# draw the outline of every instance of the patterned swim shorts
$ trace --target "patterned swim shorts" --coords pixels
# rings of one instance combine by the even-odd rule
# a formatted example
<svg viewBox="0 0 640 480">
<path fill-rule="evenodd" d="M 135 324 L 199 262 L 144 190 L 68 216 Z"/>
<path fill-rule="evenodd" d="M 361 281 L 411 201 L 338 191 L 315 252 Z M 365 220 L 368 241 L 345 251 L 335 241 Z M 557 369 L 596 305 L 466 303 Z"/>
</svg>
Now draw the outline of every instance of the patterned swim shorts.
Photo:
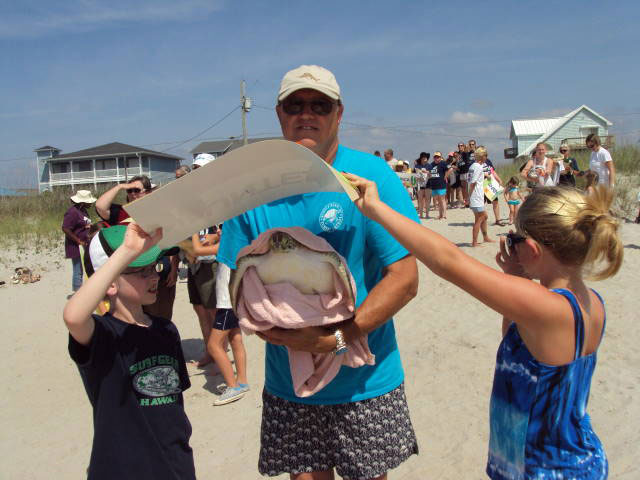
<svg viewBox="0 0 640 480">
<path fill-rule="evenodd" d="M 403 384 L 388 393 L 378 397 L 356 402 L 333 405 L 313 405 L 291 402 L 272 395 L 263 389 L 263 407 L 261 431 L 261 447 L 258 467 L 261 475 L 276 476 L 285 473 L 299 473 L 329 470 L 335 467 L 338 474 L 346 480 L 367 479 L 375 478 L 398 466 L 413 454 L 418 454 L 418 445 L 409 415 Z"/>
</svg>

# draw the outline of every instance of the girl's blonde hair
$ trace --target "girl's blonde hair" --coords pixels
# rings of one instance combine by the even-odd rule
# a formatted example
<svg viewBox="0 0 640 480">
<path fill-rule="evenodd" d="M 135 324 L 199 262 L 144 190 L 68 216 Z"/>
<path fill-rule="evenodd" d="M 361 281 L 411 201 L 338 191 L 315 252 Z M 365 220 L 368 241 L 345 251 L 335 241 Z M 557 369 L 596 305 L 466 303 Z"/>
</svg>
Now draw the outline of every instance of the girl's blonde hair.
<svg viewBox="0 0 640 480">
<path fill-rule="evenodd" d="M 482 146 L 482 145 L 475 148 L 474 154 L 476 157 L 479 156 L 487 158 L 488 154 L 486 147 Z"/>
<path fill-rule="evenodd" d="M 519 232 L 528 236 L 549 248 L 557 259 L 564 264 L 589 269 L 584 273 L 596 280 L 602 280 L 617 274 L 623 259 L 623 245 L 618 232 L 619 224 L 609 211 L 613 196 L 613 192 L 603 186 L 598 186 L 592 195 L 587 196 L 574 189 L 558 187 L 546 187 L 535 189 L 522 205 L 516 219 L 516 227 Z"/>
</svg>

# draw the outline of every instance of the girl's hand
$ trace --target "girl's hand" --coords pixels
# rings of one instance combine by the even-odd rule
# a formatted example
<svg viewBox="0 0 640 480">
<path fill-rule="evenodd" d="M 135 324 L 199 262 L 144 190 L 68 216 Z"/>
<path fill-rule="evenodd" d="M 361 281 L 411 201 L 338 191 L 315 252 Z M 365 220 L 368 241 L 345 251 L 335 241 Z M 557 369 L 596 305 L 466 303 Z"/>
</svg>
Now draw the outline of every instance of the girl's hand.
<svg viewBox="0 0 640 480">
<path fill-rule="evenodd" d="M 360 196 L 354 202 L 358 209 L 365 215 L 369 217 L 375 213 L 376 209 L 383 205 L 379 197 L 376 184 L 369 180 L 348 173 L 344 173 L 345 179 L 346 177 L 358 191 Z"/>
<path fill-rule="evenodd" d="M 150 235 L 143 230 L 139 225 L 133 222 L 128 225 L 123 242 L 123 246 L 132 252 L 139 255 L 158 243 L 158 242 L 162 237 L 162 229 L 158 228 Z"/>
<path fill-rule="evenodd" d="M 500 250 L 496 256 L 496 261 L 499 267 L 507 274 L 513 275 L 525 278 L 530 278 L 530 277 L 519 262 L 517 253 L 513 247 L 510 252 L 507 248 L 505 237 L 500 237 Z"/>
</svg>

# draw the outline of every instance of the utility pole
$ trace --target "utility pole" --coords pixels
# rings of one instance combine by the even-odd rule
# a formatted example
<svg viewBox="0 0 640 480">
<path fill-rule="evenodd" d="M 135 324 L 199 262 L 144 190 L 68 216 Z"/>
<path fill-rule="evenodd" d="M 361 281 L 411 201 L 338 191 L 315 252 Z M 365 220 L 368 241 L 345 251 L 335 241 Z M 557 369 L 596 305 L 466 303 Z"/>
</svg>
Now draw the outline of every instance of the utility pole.
<svg viewBox="0 0 640 480">
<path fill-rule="evenodd" d="M 246 96 L 245 92 L 246 82 L 242 79 L 241 86 L 241 97 L 242 117 L 243 139 L 243 145 L 248 145 L 248 138 L 246 122 L 246 114 L 250 111 L 251 107 L 251 99 Z"/>
</svg>

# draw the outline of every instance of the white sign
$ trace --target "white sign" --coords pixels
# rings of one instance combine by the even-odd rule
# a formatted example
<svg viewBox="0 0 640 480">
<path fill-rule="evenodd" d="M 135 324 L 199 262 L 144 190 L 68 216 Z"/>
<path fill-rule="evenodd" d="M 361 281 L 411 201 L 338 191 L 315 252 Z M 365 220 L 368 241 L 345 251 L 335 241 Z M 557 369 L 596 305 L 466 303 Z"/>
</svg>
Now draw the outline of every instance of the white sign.
<svg viewBox="0 0 640 480">
<path fill-rule="evenodd" d="M 284 140 L 265 140 L 241 147 L 125 206 L 126 211 L 148 233 L 159 227 L 163 227 L 163 237 L 159 244 L 161 248 L 170 247 L 200 230 L 223 222 L 255 207 L 283 198 L 304 193 L 333 191 L 346 193 L 353 200 L 359 197 L 357 191 L 341 174 L 306 147 Z"/>
</svg>

